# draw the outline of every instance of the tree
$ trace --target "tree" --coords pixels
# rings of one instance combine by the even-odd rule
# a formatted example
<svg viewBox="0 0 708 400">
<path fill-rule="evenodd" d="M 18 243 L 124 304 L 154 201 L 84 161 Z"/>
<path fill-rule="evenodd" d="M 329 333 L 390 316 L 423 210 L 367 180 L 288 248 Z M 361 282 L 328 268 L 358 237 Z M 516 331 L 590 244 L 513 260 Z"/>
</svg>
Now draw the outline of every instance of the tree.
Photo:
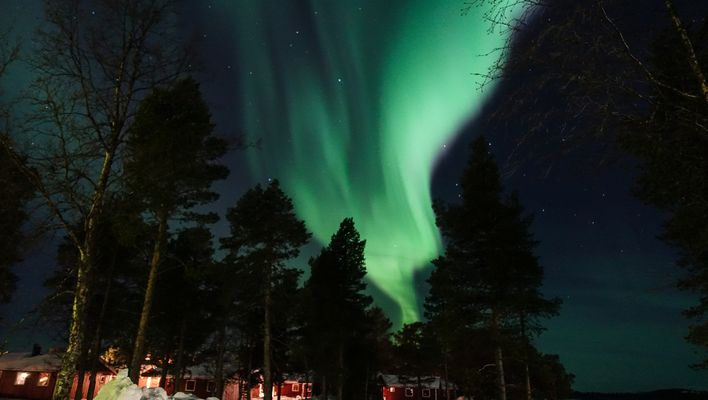
<svg viewBox="0 0 708 400">
<path fill-rule="evenodd" d="M 208 227 L 202 225 L 181 229 L 175 237 L 167 243 L 159 272 L 161 278 L 155 285 L 155 299 L 150 328 L 147 333 L 146 344 L 152 359 L 158 361 L 162 366 L 163 379 L 159 383 L 164 386 L 170 368 L 174 377 L 173 386 L 177 391 L 181 387 L 184 371 L 200 352 L 209 335 L 215 328 L 212 286 L 208 285 L 208 275 L 214 263 L 213 256 L 212 235 Z"/>
<path fill-rule="evenodd" d="M 394 358 L 391 340 L 390 341 L 391 333 L 392 323 L 383 310 L 379 307 L 375 305 L 367 309 L 366 316 L 365 330 L 363 334 L 361 353 L 365 357 L 364 364 L 364 398 L 368 400 L 374 399 L 378 399 L 381 393 L 378 378 L 379 373 L 388 369 L 393 363 Z"/>
<path fill-rule="evenodd" d="M 308 242 L 310 235 L 304 223 L 296 217 L 291 199 L 287 197 L 280 188 L 278 181 L 274 180 L 264 189 L 260 184 L 246 192 L 238 201 L 236 205 L 227 211 L 227 219 L 230 223 L 230 236 L 222 239 L 222 247 L 229 252 L 229 256 L 248 272 L 251 295 L 259 300 L 262 311 L 263 359 L 262 363 L 264 392 L 265 400 L 272 400 L 273 369 L 272 365 L 273 315 L 273 299 L 274 283 L 289 272 L 284 262 L 299 255 L 299 248 Z"/>
<path fill-rule="evenodd" d="M 504 198 L 498 168 L 483 136 L 472 142 L 470 158 L 462 179 L 462 199 L 460 204 L 445 204 L 438 202 L 435 207 L 436 221 L 446 242 L 445 254 L 433 261 L 435 267 L 429 280 L 431 291 L 426 300 L 426 313 L 432 324 L 438 321 L 444 324 L 456 323 L 468 329 L 485 329 L 490 336 L 494 350 L 498 396 L 500 400 L 505 400 L 506 394 L 503 349 L 505 342 L 511 338 L 510 332 L 519 331 L 515 326 L 522 318 L 530 319 L 548 315 L 557 312 L 559 300 L 545 300 L 539 292 L 542 281 L 542 269 L 534 253 L 535 242 L 529 232 L 531 219 L 523 215 L 523 210 L 515 196 Z"/>
<path fill-rule="evenodd" d="M 366 284 L 363 279 L 367 275 L 364 256 L 365 241 L 361 239 L 351 218 L 344 218 L 327 247 L 323 249 L 317 257 L 310 260 L 311 274 L 305 288 L 308 297 L 306 308 L 307 334 L 315 370 L 326 382 L 334 380 L 336 398 L 340 400 L 355 393 L 353 389 L 345 390 L 346 379 L 356 372 L 353 354 L 350 350 L 361 336 L 360 331 L 366 324 L 366 311 L 372 303 L 371 297 L 365 294 Z M 327 385 L 322 384 L 326 395 Z"/>
<path fill-rule="evenodd" d="M 172 0 L 96 2 L 47 0 L 45 4 L 46 20 L 36 38 L 37 49 L 28 60 L 36 78 L 29 91 L 28 102 L 34 112 L 20 119 L 24 122 L 21 129 L 2 136 L 0 144 L 36 191 L 50 213 L 73 243 L 79 255 L 67 348 L 55 387 L 54 400 L 66 400 L 78 359 L 84 345 L 86 305 L 90 289 L 89 276 L 95 266 L 96 227 L 116 180 L 123 144 L 138 101 L 145 90 L 157 84 L 174 79 L 186 67 L 185 58 L 170 26 Z M 27 159 L 27 166 L 22 166 L 21 159 Z"/>
<path fill-rule="evenodd" d="M 679 282 L 679 288 L 693 291 L 700 295 L 699 303 L 685 311 L 685 315 L 693 320 L 687 337 L 687 341 L 708 350 L 708 321 L 705 317 L 708 309 L 708 215 L 708 103 L 701 97 L 696 85 L 697 81 L 689 65 L 684 60 L 695 57 L 702 67 L 708 65 L 708 49 L 704 44 L 708 36 L 708 22 L 704 21 L 696 31 L 687 31 L 690 41 L 696 44 L 694 56 L 687 55 L 685 47 L 675 45 L 681 42 L 681 37 L 675 30 L 668 30 L 653 42 L 649 67 L 657 78 L 684 92 L 694 93 L 695 97 L 687 97 L 667 88 L 657 87 L 648 94 L 653 100 L 646 111 L 642 112 L 624 126 L 619 137 L 621 146 L 640 160 L 639 173 L 634 192 L 644 201 L 670 213 L 662 228 L 661 238 L 679 250 L 678 265 L 684 268 L 686 274 Z M 697 367 L 708 368 L 708 359 L 704 359 Z M 708 73 L 708 67 L 703 67 L 703 73 Z"/>
<path fill-rule="evenodd" d="M 0 185 L 3 189 L 0 193 L 0 304 L 9 302 L 14 291 L 17 277 L 10 268 L 21 260 L 21 253 L 22 245 L 25 240 L 22 230 L 23 224 L 27 221 L 28 217 L 26 210 L 27 203 L 33 198 L 33 188 L 20 173 L 14 162 L 9 159 L 5 153 L 0 153 Z"/>
<path fill-rule="evenodd" d="M 416 322 L 409 324 L 404 324 L 402 328 L 393 335 L 393 351 L 395 359 L 395 370 L 401 375 L 411 374 L 416 377 L 416 384 L 418 388 L 416 400 L 420 400 L 419 395 L 421 391 L 421 377 L 428 375 L 435 375 L 436 371 L 437 361 L 435 357 L 437 347 L 428 324 L 421 322 Z"/>
<path fill-rule="evenodd" d="M 17 278 L 10 268 L 21 260 L 21 246 L 25 239 L 21 230 L 22 226 L 28 218 L 26 207 L 33 195 L 33 189 L 30 183 L 21 175 L 22 168 L 26 168 L 26 159 L 20 158 L 14 159 L 7 153 L 0 150 L 0 186 L 4 189 L 0 194 L 0 304 L 9 302 L 14 291 Z M 19 55 L 19 46 L 10 44 L 10 31 L 0 32 L 0 78 L 2 78 L 9 66 L 16 61 Z M 0 104 L 0 117 L 2 121 L 0 127 L 0 138 L 6 136 L 8 127 L 5 121 L 7 111 L 4 104 Z M 15 164 L 19 162 L 19 167 Z"/>
<path fill-rule="evenodd" d="M 215 180 L 224 179 L 228 174 L 228 169 L 216 161 L 226 153 L 226 142 L 212 135 L 213 126 L 208 108 L 201 96 L 197 82 L 188 77 L 167 88 L 157 88 L 141 102 L 128 138 L 125 163 L 126 187 L 132 198 L 141 203 L 141 207 L 156 225 L 156 229 L 145 294 L 129 370 L 129 375 L 133 381 L 137 381 L 144 354 L 145 339 L 157 276 L 170 219 L 178 217 L 206 221 L 215 219 L 215 215 L 198 215 L 190 211 L 193 207 L 216 200 L 219 195 L 209 189 Z"/>
<path fill-rule="evenodd" d="M 535 351 L 531 358 L 534 382 L 537 382 L 534 392 L 540 397 L 552 400 L 556 400 L 569 398 L 572 394 L 572 386 L 575 376 L 567 372 L 562 364 L 558 355 L 550 354 L 545 354 Z"/>
<path fill-rule="evenodd" d="M 708 283 L 707 274 L 706 187 L 708 166 L 708 52 L 705 45 L 708 29 L 706 22 L 695 17 L 708 15 L 706 3 L 665 0 L 646 3 L 642 22 L 634 19 L 636 3 L 628 1 L 596 2 L 549 1 L 524 1 L 533 8 L 538 22 L 519 27 L 523 33 L 507 49 L 508 59 L 502 60 L 490 74 L 516 84 L 499 108 L 496 118 L 511 120 L 523 119 L 528 128 L 522 139 L 526 148 L 539 144 L 546 150 L 536 149 L 533 156 L 538 159 L 538 153 L 556 154 L 554 143 L 562 150 L 596 154 L 602 161 L 631 155 L 639 161 L 635 192 L 642 201 L 668 212 L 670 216 L 662 228 L 661 238 L 681 252 L 676 263 L 688 274 L 678 282 L 679 288 L 694 291 L 702 300 L 684 313 L 694 321 L 686 339 L 701 347 L 708 349 L 708 322 L 705 318 Z M 544 97 L 562 100 L 546 105 L 536 100 Z M 492 1 L 500 8 L 505 1 Z M 698 365 L 708 368 L 708 360 Z"/>
</svg>

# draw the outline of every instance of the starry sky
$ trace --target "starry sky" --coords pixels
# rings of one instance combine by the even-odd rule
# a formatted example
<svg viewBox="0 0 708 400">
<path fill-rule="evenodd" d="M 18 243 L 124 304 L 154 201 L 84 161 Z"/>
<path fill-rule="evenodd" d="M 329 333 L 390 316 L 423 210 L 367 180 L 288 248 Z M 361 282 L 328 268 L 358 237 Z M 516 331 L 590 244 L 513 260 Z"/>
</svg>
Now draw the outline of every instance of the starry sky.
<svg viewBox="0 0 708 400">
<path fill-rule="evenodd" d="M 484 72 L 495 57 L 487 53 L 505 43 L 505 32 L 488 32 L 481 7 L 461 16 L 462 1 L 299 0 L 295 1 L 188 1 L 182 11 L 185 37 L 195 37 L 202 67 L 198 76 L 219 132 L 227 136 L 243 135 L 251 147 L 226 156 L 232 176 L 216 188 L 222 195 L 215 207 L 221 214 L 251 185 L 277 178 L 294 201 L 298 213 L 313 233 L 314 240 L 298 263 L 302 263 L 331 237 L 342 218 L 353 216 L 364 239 L 371 292 L 395 322 L 409 322 L 419 318 L 431 261 L 442 248 L 431 207 L 432 198 L 454 201 L 471 138 L 485 133 L 505 175 L 505 187 L 519 191 L 526 210 L 536 216 L 532 231 L 540 242 L 538 253 L 547 273 L 543 293 L 564 299 L 561 315 L 546 322 L 548 330 L 537 341 L 541 351 L 559 354 L 567 369 L 577 375 L 575 389 L 586 391 L 626 391 L 678 387 L 708 389 L 705 375 L 687 368 L 700 357 L 683 340 L 688 323 L 679 313 L 696 301 L 692 295 L 674 290 L 673 283 L 681 273 L 673 265 L 674 251 L 656 239 L 663 216 L 631 196 L 635 165 L 630 160 L 597 169 L 577 157 L 557 157 L 552 166 L 529 163 L 512 170 L 506 162 L 517 143 L 509 132 L 523 127 L 508 121 L 503 126 L 487 117 L 510 92 L 509 84 L 487 85 L 480 91 L 478 72 Z M 0 308 L 7 321 L 19 321 L 42 294 L 41 283 L 52 263 L 53 247 L 36 245 L 17 269 L 21 279 L 14 304 Z M 12 21 L 25 39 L 41 21 L 41 1 L 2 0 L 9 12 L 0 17 L 3 26 Z M 10 347 L 25 347 L 45 336 L 26 321 L 20 328 L 0 327 L 24 334 L 11 336 Z M 29 77 L 20 65 L 4 83 L 7 97 L 18 91 Z M 214 228 L 217 237 L 227 233 L 224 222 Z"/>
</svg>

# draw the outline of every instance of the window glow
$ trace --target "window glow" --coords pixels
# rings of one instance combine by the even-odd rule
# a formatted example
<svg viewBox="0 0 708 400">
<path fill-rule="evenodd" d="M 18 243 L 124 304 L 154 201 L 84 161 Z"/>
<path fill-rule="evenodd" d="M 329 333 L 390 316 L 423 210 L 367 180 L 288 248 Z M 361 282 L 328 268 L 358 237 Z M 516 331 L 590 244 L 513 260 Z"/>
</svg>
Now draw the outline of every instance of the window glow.
<svg viewBox="0 0 708 400">
<path fill-rule="evenodd" d="M 39 372 L 39 377 L 37 382 L 37 386 L 43 387 L 47 387 L 49 384 L 49 382 L 51 374 L 47 372 L 41 372 L 40 374 Z"/>
<path fill-rule="evenodd" d="M 16 385 L 24 385 L 27 378 L 30 374 L 29 372 L 18 372 L 14 383 Z"/>
</svg>

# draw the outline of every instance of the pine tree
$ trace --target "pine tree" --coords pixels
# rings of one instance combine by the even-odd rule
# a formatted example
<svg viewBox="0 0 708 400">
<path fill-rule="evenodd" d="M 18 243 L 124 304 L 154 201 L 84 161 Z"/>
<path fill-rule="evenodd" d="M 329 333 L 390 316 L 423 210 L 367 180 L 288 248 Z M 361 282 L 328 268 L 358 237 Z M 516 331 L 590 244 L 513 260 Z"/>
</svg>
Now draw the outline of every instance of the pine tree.
<svg viewBox="0 0 708 400">
<path fill-rule="evenodd" d="M 189 366 L 214 328 L 214 314 L 211 288 L 206 284 L 207 276 L 214 262 L 213 258 L 212 235 L 208 227 L 202 225 L 183 229 L 166 246 L 164 260 L 161 264 L 159 273 L 162 278 L 156 283 L 154 305 L 147 337 L 147 348 L 152 358 L 162 364 L 163 378 L 166 378 L 168 369 L 172 368 L 175 390 L 180 390 L 184 368 Z M 159 384 L 164 385 L 166 379 L 161 379 Z"/>
<path fill-rule="evenodd" d="M 132 199 L 139 201 L 156 226 L 156 230 L 144 299 L 129 369 L 130 378 L 136 382 L 144 355 L 145 339 L 159 266 L 168 234 L 168 224 L 171 219 L 179 216 L 201 222 L 214 221 L 215 216 L 204 216 L 188 211 L 197 205 L 208 203 L 217 199 L 219 195 L 209 189 L 215 180 L 224 179 L 228 174 L 228 169 L 216 161 L 226 153 L 226 142 L 212 135 L 213 126 L 208 108 L 201 95 L 198 83 L 190 78 L 186 78 L 165 89 L 157 88 L 141 102 L 128 139 L 125 167 L 127 178 L 126 185 Z"/>
<path fill-rule="evenodd" d="M 274 284 L 282 279 L 291 270 L 284 265 L 287 260 L 297 257 L 300 247 L 307 243 L 310 237 L 303 221 L 299 220 L 295 214 L 292 202 L 281 189 L 276 179 L 264 189 L 260 184 L 251 189 L 240 198 L 235 206 L 227 211 L 227 219 L 230 223 L 230 236 L 222 239 L 222 248 L 227 250 L 232 261 L 243 270 L 243 276 L 249 279 L 243 283 L 248 285 L 251 297 L 258 299 L 262 312 L 262 317 L 259 322 L 262 326 L 263 354 L 262 364 L 264 392 L 265 400 L 272 400 L 273 367 L 272 361 Z"/>
<path fill-rule="evenodd" d="M 16 276 L 10 268 L 21 260 L 22 245 L 25 238 L 21 229 L 28 216 L 25 207 L 33 195 L 33 189 L 30 183 L 23 176 L 7 154 L 0 150 L 0 186 L 2 190 L 0 194 L 0 304 L 9 302 L 15 288 Z"/>
<path fill-rule="evenodd" d="M 355 367 L 359 360 L 355 360 L 353 349 L 361 336 L 360 332 L 366 325 L 366 311 L 372 303 L 371 297 L 365 294 L 366 284 L 363 279 L 366 274 L 364 254 L 365 242 L 360 237 L 351 218 L 345 218 L 340 224 L 338 231 L 333 235 L 329 244 L 318 256 L 310 260 L 311 274 L 305 286 L 307 296 L 306 307 L 307 334 L 312 362 L 316 371 L 324 381 L 323 389 L 327 396 L 327 382 L 334 381 L 336 399 L 341 400 L 355 391 L 345 389 L 346 382 L 361 372 Z"/>
<path fill-rule="evenodd" d="M 523 210 L 515 196 L 505 198 L 497 166 L 484 138 L 480 137 L 472 143 L 470 158 L 462 180 L 462 201 L 458 204 L 436 204 L 437 223 L 446 242 L 445 254 L 433 261 L 435 268 L 430 277 L 431 291 L 426 300 L 426 314 L 432 323 L 446 326 L 461 325 L 452 332 L 462 333 L 481 328 L 489 334 L 494 351 L 493 362 L 496 368 L 497 393 L 500 400 L 506 399 L 503 347 L 519 330 L 520 320 L 532 320 L 556 312 L 559 304 L 557 300 L 545 300 L 539 291 L 542 281 L 543 272 L 534 253 L 535 242 L 529 232 L 531 219 L 523 216 Z"/>
<path fill-rule="evenodd" d="M 10 268 L 21 260 L 21 247 L 25 238 L 20 229 L 29 216 L 25 209 L 26 204 L 32 197 L 34 190 L 31 182 L 27 180 L 22 171 L 26 166 L 26 159 L 18 157 L 3 146 L 8 135 L 6 124 L 0 122 L 0 187 L 4 188 L 0 194 L 0 304 L 9 302 L 14 291 L 17 278 Z M 10 36 L 11 30 L 0 31 L 0 78 L 2 78 L 9 66 L 16 61 L 19 55 L 19 45 L 11 43 Z M 0 104 L 0 115 L 6 116 L 9 112 L 5 104 Z M 0 98 L 3 93 L 0 86 Z"/>
</svg>

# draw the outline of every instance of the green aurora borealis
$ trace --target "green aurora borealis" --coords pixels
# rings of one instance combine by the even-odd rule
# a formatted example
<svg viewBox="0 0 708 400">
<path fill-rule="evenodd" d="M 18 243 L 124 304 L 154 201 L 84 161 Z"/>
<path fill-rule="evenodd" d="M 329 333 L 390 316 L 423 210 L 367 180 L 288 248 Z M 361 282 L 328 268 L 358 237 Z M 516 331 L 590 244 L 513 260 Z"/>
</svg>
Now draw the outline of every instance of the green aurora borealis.
<svg viewBox="0 0 708 400">
<path fill-rule="evenodd" d="M 180 29 L 204 63 L 194 70 L 214 116 L 215 132 L 224 135 L 246 133 L 261 145 L 231 152 L 226 160 L 232 175 L 215 188 L 222 195 L 210 210 L 222 215 L 249 186 L 277 177 L 317 238 L 292 265 L 305 268 L 306 259 L 327 242 L 343 217 L 352 215 L 368 244 L 368 269 L 375 299 L 399 327 L 401 322 L 394 300 L 404 306 L 408 321 L 421 314 L 419 306 L 426 289 L 420 284 L 441 246 L 430 207 L 431 197 L 454 200 L 457 178 L 464 167 L 467 143 L 482 132 L 489 138 L 498 161 L 506 160 L 511 152 L 528 153 L 533 143 L 504 142 L 504 135 L 521 135 L 525 130 L 524 118 L 493 121 L 486 114 L 515 93 L 507 82 L 479 93 L 475 72 L 483 72 L 493 59 L 477 57 L 505 39 L 485 32 L 489 25 L 480 17 L 485 10 L 473 8 L 468 16 L 459 15 L 467 0 L 208 0 L 181 2 Z M 676 291 L 673 285 L 680 273 L 675 266 L 676 252 L 656 237 L 665 214 L 643 204 L 629 192 L 635 179 L 623 163 L 611 163 L 602 169 L 583 165 L 584 153 L 571 157 L 549 152 L 555 167 L 527 165 L 503 181 L 508 190 L 517 190 L 527 211 L 535 216 L 533 231 L 545 274 L 543 293 L 564 300 L 560 316 L 542 322 L 548 330 L 536 340 L 540 351 L 559 355 L 567 369 L 577 375 L 575 389 L 582 392 L 626 392 L 678 387 L 697 390 L 708 390 L 705 372 L 688 368 L 704 355 L 683 340 L 690 322 L 680 313 L 697 302 L 695 294 Z M 27 247 L 25 261 L 14 268 L 20 278 L 12 303 L 0 306 L 0 338 L 8 351 L 27 351 L 35 342 L 48 347 L 61 347 L 56 330 L 36 323 L 31 313 L 49 292 L 43 282 L 56 269 L 56 235 Z M 32 54 L 32 33 L 43 20 L 43 0 L 3 0 L 0 26 L 13 27 L 26 55 Z M 665 21 L 663 2 L 655 1 L 638 8 L 629 2 L 606 2 L 607 11 L 636 29 L 637 37 L 648 38 L 657 32 L 656 21 Z M 0 82 L 0 101 L 22 105 L 14 100 L 33 78 L 27 63 L 16 63 Z M 534 93 L 532 112 L 549 107 L 566 107 L 560 93 Z M 705 15 L 706 2 L 676 2 L 692 19 Z M 224 219 L 214 227 L 215 239 L 227 234 Z M 532 61 L 528 60 L 529 74 L 548 74 Z M 610 12 L 613 6 L 626 7 L 628 14 Z M 564 22 L 536 19 L 528 24 Z M 81 0 L 90 7 L 95 0 Z M 566 7 L 557 8 L 561 18 Z"/>
<path fill-rule="evenodd" d="M 248 152 L 250 170 L 254 180 L 279 179 L 318 242 L 326 244 L 343 217 L 353 217 L 362 236 L 367 240 L 366 258 L 370 281 L 400 305 L 402 323 L 420 319 L 420 304 L 413 281 L 415 271 L 426 267 L 441 249 L 441 241 L 435 224 L 430 191 L 432 173 L 436 160 L 464 123 L 478 112 L 491 88 L 487 86 L 484 93 L 478 90 L 480 77 L 499 55 L 493 50 L 505 44 L 505 34 L 488 32 L 489 25 L 483 21 L 484 7 L 472 8 L 470 13 L 462 17 L 460 1 L 309 1 L 308 5 L 250 0 L 229 3 L 221 17 L 231 20 L 239 67 L 244 130 L 249 140 L 260 144 Z"/>
</svg>

